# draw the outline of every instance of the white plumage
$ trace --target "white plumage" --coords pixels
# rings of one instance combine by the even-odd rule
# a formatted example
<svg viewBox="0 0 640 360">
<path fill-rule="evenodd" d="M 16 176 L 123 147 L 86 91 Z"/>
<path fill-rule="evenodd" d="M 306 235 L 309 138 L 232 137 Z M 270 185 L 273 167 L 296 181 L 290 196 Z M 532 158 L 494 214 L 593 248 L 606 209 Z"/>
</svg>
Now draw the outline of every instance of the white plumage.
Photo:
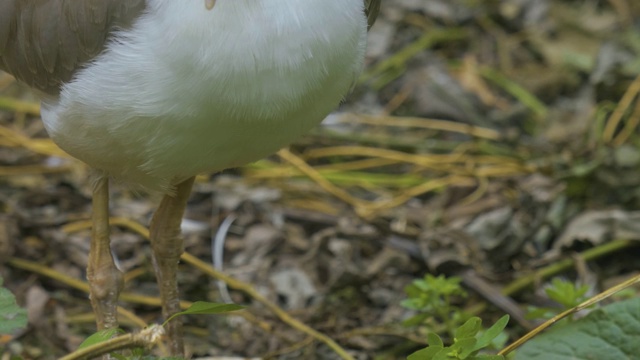
<svg viewBox="0 0 640 360">
<path fill-rule="evenodd" d="M 242 0 L 220 1 L 208 12 L 201 1 L 149 0 L 147 10 L 126 33 L 119 33 L 105 51 L 63 87 L 59 97 L 44 100 L 42 115 L 46 128 L 55 142 L 70 154 L 116 178 L 153 190 L 170 191 L 173 185 L 199 173 L 216 171 L 254 161 L 286 145 L 318 123 L 339 104 L 354 82 L 361 69 L 365 48 L 367 26 L 362 0 Z"/>
</svg>

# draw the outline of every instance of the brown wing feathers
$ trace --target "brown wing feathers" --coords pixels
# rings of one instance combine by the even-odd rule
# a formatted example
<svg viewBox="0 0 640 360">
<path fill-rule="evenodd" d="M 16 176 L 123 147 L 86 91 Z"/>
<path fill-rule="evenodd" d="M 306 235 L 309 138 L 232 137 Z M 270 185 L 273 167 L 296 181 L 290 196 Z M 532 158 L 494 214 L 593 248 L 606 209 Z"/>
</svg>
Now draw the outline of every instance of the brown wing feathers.
<svg viewBox="0 0 640 360">
<path fill-rule="evenodd" d="M 114 27 L 129 27 L 135 18 L 144 10 L 146 0 L 0 0 L 0 69 L 11 73 L 20 80 L 33 87 L 52 95 L 57 94 L 62 83 L 70 80 L 75 71 L 102 51 L 108 38 L 110 32 Z M 364 0 L 370 27 L 374 23 L 379 11 L 381 0 Z"/>
<path fill-rule="evenodd" d="M 116 27 L 128 27 L 144 9 L 145 0 L 0 0 L 0 69 L 12 73 L 15 77 L 33 87 L 50 94 L 57 94 L 62 83 L 71 79 L 74 72 L 102 51 L 109 36 L 110 31 Z"/>
</svg>

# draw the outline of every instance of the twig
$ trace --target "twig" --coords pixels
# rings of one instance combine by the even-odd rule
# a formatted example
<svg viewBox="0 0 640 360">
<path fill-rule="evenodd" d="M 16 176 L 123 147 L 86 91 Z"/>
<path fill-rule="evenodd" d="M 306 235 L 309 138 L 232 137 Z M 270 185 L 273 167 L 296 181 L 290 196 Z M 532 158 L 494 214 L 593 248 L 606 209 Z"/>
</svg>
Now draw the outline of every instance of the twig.
<svg viewBox="0 0 640 360">
<path fill-rule="evenodd" d="M 349 114 L 351 116 L 344 116 L 344 123 L 356 123 L 379 126 L 392 127 L 417 128 L 428 129 L 438 131 L 444 131 L 465 134 L 474 137 L 490 140 L 502 140 L 502 134 L 496 130 L 458 122 L 444 120 L 414 117 L 384 116 L 369 116 L 365 115 Z"/>
<path fill-rule="evenodd" d="M 616 131 L 625 113 L 640 91 L 640 74 L 627 89 L 621 100 L 619 101 L 617 106 L 606 122 L 605 128 L 603 132 L 602 137 L 605 143 L 610 143 L 613 139 Z"/>
<path fill-rule="evenodd" d="M 367 208 L 367 203 L 351 195 L 343 189 L 337 187 L 327 180 L 320 174 L 303 160 L 286 149 L 282 149 L 277 154 L 286 161 L 290 163 L 314 181 L 325 190 L 345 202 L 354 206 L 356 212 L 363 211 L 363 209 Z"/>
<path fill-rule="evenodd" d="M 59 359 L 60 360 L 79 360 L 90 359 L 119 350 L 138 347 L 149 347 L 157 343 L 164 334 L 164 329 L 162 326 L 154 324 L 138 333 L 132 334 L 125 334 L 78 350 Z"/>
</svg>

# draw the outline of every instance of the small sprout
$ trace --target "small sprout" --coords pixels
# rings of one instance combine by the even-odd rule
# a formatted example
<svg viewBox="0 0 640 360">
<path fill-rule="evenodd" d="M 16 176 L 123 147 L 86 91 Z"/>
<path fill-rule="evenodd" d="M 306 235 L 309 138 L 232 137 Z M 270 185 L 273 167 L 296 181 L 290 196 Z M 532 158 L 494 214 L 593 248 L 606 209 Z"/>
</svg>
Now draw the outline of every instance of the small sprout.
<svg viewBox="0 0 640 360">
<path fill-rule="evenodd" d="M 123 334 L 126 332 L 119 328 L 113 328 L 101 330 L 93 334 L 88 337 L 79 345 L 78 349 L 82 349 L 108 340 L 112 338 L 117 335 Z"/>
<path fill-rule="evenodd" d="M 240 310 L 245 308 L 241 305 L 233 304 L 215 303 L 209 302 L 197 301 L 192 304 L 187 310 L 174 314 L 165 321 L 161 326 L 164 326 L 170 321 L 176 317 L 179 316 L 195 314 L 210 314 L 208 315 L 224 313 Z"/>
<path fill-rule="evenodd" d="M 555 278 L 551 281 L 551 285 L 545 289 L 546 295 L 552 300 L 561 305 L 561 307 L 555 308 L 546 308 L 530 307 L 526 317 L 529 319 L 548 319 L 568 309 L 575 307 L 580 304 L 588 298 L 586 294 L 590 288 L 586 285 L 578 286 L 571 282 L 563 280 L 559 278 Z M 571 320 L 574 318 L 570 317 L 567 319 Z"/>
</svg>

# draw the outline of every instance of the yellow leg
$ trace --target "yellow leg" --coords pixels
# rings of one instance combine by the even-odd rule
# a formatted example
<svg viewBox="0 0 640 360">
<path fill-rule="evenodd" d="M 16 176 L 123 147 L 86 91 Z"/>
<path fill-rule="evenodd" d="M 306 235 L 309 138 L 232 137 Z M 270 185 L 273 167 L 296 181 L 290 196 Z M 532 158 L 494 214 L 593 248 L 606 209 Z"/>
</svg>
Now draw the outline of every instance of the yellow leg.
<svg viewBox="0 0 640 360">
<path fill-rule="evenodd" d="M 123 285 L 122 273 L 116 267 L 111 252 L 109 234 L 109 199 L 108 180 L 105 176 L 99 180 L 94 189 L 92 201 L 93 208 L 92 223 L 93 223 L 89 258 L 87 272 L 87 277 L 90 287 L 90 300 L 95 313 L 98 330 L 118 327 L 117 314 L 117 305 L 118 297 Z"/>
<path fill-rule="evenodd" d="M 163 315 L 166 319 L 173 314 L 180 311 L 179 295 L 176 275 L 179 259 L 183 251 L 183 240 L 181 236 L 180 226 L 193 183 L 196 178 L 191 178 L 177 185 L 175 194 L 164 196 L 151 222 L 150 231 L 150 239 L 153 252 L 153 263 L 159 287 L 163 310 Z M 184 355 L 184 349 L 181 320 L 177 318 L 168 323 L 166 328 L 170 343 L 169 344 L 171 355 Z"/>
</svg>

